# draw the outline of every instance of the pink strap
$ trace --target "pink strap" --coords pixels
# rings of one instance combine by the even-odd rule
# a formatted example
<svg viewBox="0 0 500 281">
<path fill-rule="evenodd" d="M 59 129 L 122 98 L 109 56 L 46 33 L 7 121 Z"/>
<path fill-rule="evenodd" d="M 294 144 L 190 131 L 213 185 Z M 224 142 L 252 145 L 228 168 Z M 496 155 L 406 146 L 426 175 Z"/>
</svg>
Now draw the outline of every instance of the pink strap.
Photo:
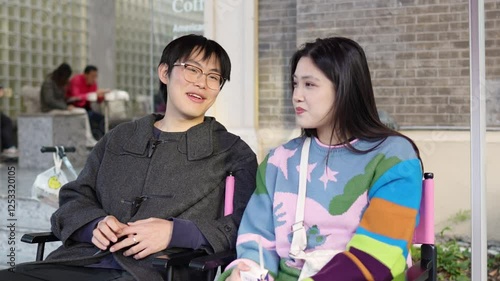
<svg viewBox="0 0 500 281">
<path fill-rule="evenodd" d="M 233 202 L 234 196 L 235 180 L 234 176 L 230 173 L 229 176 L 226 177 L 225 192 L 224 214 L 224 216 L 231 215 L 233 212 Z"/>
</svg>

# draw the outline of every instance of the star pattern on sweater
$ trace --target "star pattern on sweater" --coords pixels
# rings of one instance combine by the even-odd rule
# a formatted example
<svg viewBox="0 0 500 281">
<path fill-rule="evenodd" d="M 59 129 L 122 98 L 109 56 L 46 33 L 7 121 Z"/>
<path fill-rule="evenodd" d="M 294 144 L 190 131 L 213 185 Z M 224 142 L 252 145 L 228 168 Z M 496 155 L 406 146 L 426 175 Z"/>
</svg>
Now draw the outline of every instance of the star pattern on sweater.
<svg viewBox="0 0 500 281">
<path fill-rule="evenodd" d="M 314 169 L 317 165 L 317 163 L 311 163 L 313 164 L 308 164 L 307 179 L 308 182 L 311 182 L 311 174 Z M 296 168 L 300 175 L 300 166 L 299 164 Z"/>
<path fill-rule="evenodd" d="M 285 179 L 288 179 L 287 166 L 288 159 L 292 157 L 298 149 L 291 150 L 287 149 L 282 146 L 281 146 L 277 148 L 276 149 L 273 155 L 269 157 L 268 162 L 274 165 L 280 169 L 283 172 Z"/>
<path fill-rule="evenodd" d="M 339 172 L 334 171 L 332 170 L 328 167 L 326 167 L 324 174 L 321 176 L 319 180 L 322 182 L 323 182 L 325 191 L 326 191 L 327 185 L 328 182 L 330 181 L 337 182 L 337 178 L 335 177 Z"/>
</svg>

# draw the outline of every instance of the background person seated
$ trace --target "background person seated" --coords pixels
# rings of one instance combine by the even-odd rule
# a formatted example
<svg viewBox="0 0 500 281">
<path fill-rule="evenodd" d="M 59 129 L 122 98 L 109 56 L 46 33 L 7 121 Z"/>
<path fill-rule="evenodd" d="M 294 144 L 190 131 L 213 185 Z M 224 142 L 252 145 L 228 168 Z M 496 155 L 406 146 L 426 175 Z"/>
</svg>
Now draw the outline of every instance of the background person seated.
<svg viewBox="0 0 500 281">
<path fill-rule="evenodd" d="M 93 136 L 97 141 L 105 134 L 104 121 L 104 116 L 96 111 L 92 110 L 90 102 L 87 98 L 89 93 L 97 93 L 97 102 L 103 102 L 105 93 L 109 92 L 109 89 L 98 89 L 97 81 L 98 75 L 98 70 L 96 66 L 91 65 L 87 65 L 84 70 L 84 73 L 76 75 L 70 80 L 66 94 L 67 102 L 74 105 L 74 106 L 86 109 L 88 115 Z"/>
<path fill-rule="evenodd" d="M 84 109 L 78 108 L 71 104 L 68 105 L 65 97 L 67 88 L 72 72 L 71 66 L 66 63 L 62 63 L 51 73 L 47 77 L 43 83 L 40 90 L 40 95 L 41 111 L 44 112 L 54 113 L 64 111 L 68 111 L 75 112 L 84 111 Z M 85 126 L 86 134 L 86 145 L 89 147 L 93 147 L 97 142 L 93 137 L 88 119 Z"/>
<path fill-rule="evenodd" d="M 2 155 L 3 158 L 14 159 L 18 157 L 18 151 L 15 145 L 14 140 L 14 132 L 12 120 L 2 112 L 0 112 L 0 132 Z M 0 98 L 3 97 L 4 93 L 3 87 L 4 86 L 0 85 Z"/>
<path fill-rule="evenodd" d="M 40 97 L 41 107 L 42 112 L 49 112 L 53 110 L 70 110 L 74 108 L 74 105 L 68 105 L 65 100 L 66 88 L 72 73 L 71 67 L 66 63 L 62 63 L 51 73 L 47 76 L 41 87 L 40 93 Z"/>
</svg>

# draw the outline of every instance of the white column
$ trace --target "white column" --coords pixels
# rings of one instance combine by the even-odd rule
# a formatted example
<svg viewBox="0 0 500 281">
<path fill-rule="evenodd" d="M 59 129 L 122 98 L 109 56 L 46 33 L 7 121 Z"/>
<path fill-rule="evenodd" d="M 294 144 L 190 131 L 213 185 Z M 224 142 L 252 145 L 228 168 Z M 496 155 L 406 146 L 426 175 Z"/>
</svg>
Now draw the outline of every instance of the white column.
<svg viewBox="0 0 500 281">
<path fill-rule="evenodd" d="M 257 38 L 256 34 L 257 18 L 257 2 L 252 0 L 205 0 L 205 36 L 216 41 L 223 46 L 230 56 L 232 66 L 231 79 L 224 87 L 219 96 L 216 103 L 207 114 L 214 116 L 231 132 L 240 136 L 251 146 L 254 151 L 258 150 L 258 144 L 256 135 L 257 119 L 257 72 Z"/>
<path fill-rule="evenodd" d="M 469 0 L 469 19 L 470 41 L 470 80 L 471 100 L 470 104 L 471 124 L 471 195 L 472 217 L 472 267 L 471 280 L 487 281 L 487 247 L 486 202 L 485 198 L 486 192 L 485 168 L 484 164 L 485 158 L 485 133 L 486 129 L 485 106 L 485 61 L 484 0 Z"/>
<path fill-rule="evenodd" d="M 116 88 L 116 67 L 115 56 L 116 52 L 115 27 L 115 1 L 103 0 L 94 0 L 89 2 L 88 11 L 89 23 L 88 21 L 89 41 L 89 59 L 88 64 L 94 65 L 98 67 L 99 78 L 98 82 L 99 88 Z M 83 72 L 83 69 L 74 69 L 75 74 Z"/>
</svg>

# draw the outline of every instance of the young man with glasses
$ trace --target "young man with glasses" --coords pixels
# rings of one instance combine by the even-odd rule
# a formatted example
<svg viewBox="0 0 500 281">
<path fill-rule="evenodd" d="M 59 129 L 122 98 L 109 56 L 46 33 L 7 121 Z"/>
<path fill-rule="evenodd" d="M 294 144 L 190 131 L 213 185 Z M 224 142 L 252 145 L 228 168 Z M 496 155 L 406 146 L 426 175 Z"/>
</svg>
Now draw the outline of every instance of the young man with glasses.
<svg viewBox="0 0 500 281">
<path fill-rule="evenodd" d="M 255 187 L 255 177 L 257 165 L 255 154 L 245 142 L 229 132 L 212 117 L 206 117 L 205 113 L 215 101 L 226 80 L 230 78 L 230 60 L 224 49 L 217 43 L 198 35 L 187 35 L 174 40 L 164 49 L 158 68 L 160 91 L 166 101 L 165 115 L 153 114 L 132 122 L 121 124 L 104 136 L 94 148 L 77 180 L 64 185 L 60 192 L 60 207 L 51 217 L 52 231 L 64 244 L 48 256 L 44 264 L 16 266 L 15 281 L 27 276 L 51 280 L 73 280 L 88 280 L 90 273 L 93 280 L 162 280 L 161 273 L 152 268 L 152 260 L 167 248 L 176 247 L 204 249 L 208 252 L 219 252 L 235 247 L 237 231 L 243 211 Z M 223 216 L 225 178 L 229 172 L 235 177 L 234 211 L 231 215 Z M 177 269 L 175 280 L 204 280 L 203 273 Z M 51 270 L 61 273 L 50 275 Z"/>
</svg>

